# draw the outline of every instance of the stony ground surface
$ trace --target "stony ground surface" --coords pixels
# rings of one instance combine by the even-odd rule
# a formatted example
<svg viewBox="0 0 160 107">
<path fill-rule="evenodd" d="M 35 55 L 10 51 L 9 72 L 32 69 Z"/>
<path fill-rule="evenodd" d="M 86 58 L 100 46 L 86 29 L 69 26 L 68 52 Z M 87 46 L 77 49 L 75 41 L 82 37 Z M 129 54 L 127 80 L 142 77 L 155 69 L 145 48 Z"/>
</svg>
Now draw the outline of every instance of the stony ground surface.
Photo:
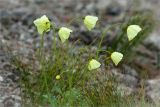
<svg viewBox="0 0 160 107">
<path fill-rule="evenodd" d="M 15 70 L 13 65 L 10 62 L 10 58 L 6 52 L 7 49 L 11 50 L 12 55 L 19 54 L 23 56 L 22 60 L 24 64 L 28 64 L 30 60 L 30 57 L 35 51 L 39 46 L 38 42 L 40 37 L 35 33 L 35 28 L 33 24 L 33 20 L 38 17 L 44 14 L 48 15 L 51 20 L 57 22 L 57 24 L 61 25 L 76 16 L 84 15 L 89 14 L 96 14 L 100 15 L 109 14 L 114 16 L 107 21 L 115 21 L 120 20 L 124 13 L 128 8 L 133 9 L 145 9 L 145 10 L 149 9 L 153 10 L 154 16 L 158 23 L 160 16 L 159 8 L 160 4 L 160 0 L 144 0 L 138 1 L 142 3 L 133 3 L 134 0 L 73 0 L 0 0 L 0 107 L 21 107 L 20 104 L 21 99 L 20 94 L 20 88 L 17 82 L 18 78 L 18 71 Z M 154 32 L 145 40 L 143 45 L 140 46 L 138 51 L 144 54 L 147 54 L 148 57 L 145 57 L 145 60 L 141 60 L 140 58 L 135 59 L 135 63 L 141 67 L 155 73 L 151 73 L 151 77 L 147 80 L 143 80 L 139 78 L 139 76 L 137 72 L 134 68 L 127 65 L 123 65 L 122 69 L 126 72 L 121 74 L 120 69 L 112 69 L 113 74 L 117 75 L 119 80 L 123 85 L 119 87 L 124 90 L 124 93 L 126 89 L 129 95 L 130 94 L 136 91 L 141 82 L 146 83 L 145 87 L 146 95 L 151 101 L 156 103 L 160 101 L 160 70 L 158 67 L 160 63 L 158 62 L 160 59 L 160 28 L 155 28 Z M 83 35 L 80 37 L 86 44 L 93 40 L 92 39 L 83 33 L 84 29 L 82 25 L 81 30 Z M 48 35 L 50 36 L 46 38 L 45 46 L 48 47 L 52 39 L 53 39 L 51 34 Z M 156 25 L 159 26 L 157 22 Z"/>
</svg>

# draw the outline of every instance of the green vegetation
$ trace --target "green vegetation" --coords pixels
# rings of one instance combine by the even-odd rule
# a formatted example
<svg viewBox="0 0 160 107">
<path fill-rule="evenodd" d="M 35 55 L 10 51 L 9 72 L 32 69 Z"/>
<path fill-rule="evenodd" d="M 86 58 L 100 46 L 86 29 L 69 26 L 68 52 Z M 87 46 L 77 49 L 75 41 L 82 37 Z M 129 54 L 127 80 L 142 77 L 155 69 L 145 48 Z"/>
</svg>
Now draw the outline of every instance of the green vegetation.
<svg viewBox="0 0 160 107">
<path fill-rule="evenodd" d="M 146 38 L 153 29 L 154 27 L 154 21 L 153 16 L 151 12 L 147 12 L 141 11 L 143 12 L 133 12 L 132 15 L 134 17 L 128 18 L 130 17 L 126 17 L 126 19 L 124 19 L 126 23 L 123 24 L 119 27 L 121 28 L 120 33 L 118 33 L 117 37 L 114 42 L 112 46 L 111 47 L 110 46 L 111 50 L 115 50 L 119 51 L 123 53 L 125 57 L 124 59 L 126 62 L 130 62 L 134 58 L 135 54 L 136 54 L 134 49 Z M 127 40 L 128 39 L 124 37 L 127 35 L 126 30 L 129 25 L 133 25 L 137 24 L 141 26 L 143 30 L 131 41 L 133 42 L 126 42 Z"/>
<path fill-rule="evenodd" d="M 99 77 L 99 72 L 101 72 L 100 66 L 101 66 L 103 61 L 108 61 L 111 59 L 115 65 L 118 65 L 124 56 L 126 58 L 135 45 L 139 44 L 150 31 L 152 29 L 147 25 L 151 25 L 150 21 L 146 21 L 148 17 L 142 17 L 138 15 L 135 17 L 131 18 L 131 20 L 121 25 L 122 31 L 117 37 L 118 37 L 113 44 L 113 46 L 108 50 L 101 50 L 101 44 L 103 40 L 104 33 L 110 29 L 104 30 L 103 28 L 102 38 L 100 42 L 96 51 L 92 50 L 90 46 L 78 47 L 74 47 L 74 43 L 68 43 L 67 38 L 68 40 L 69 36 L 73 31 L 69 28 L 63 27 L 58 28 L 55 24 L 51 24 L 51 23 L 46 16 L 42 16 L 42 17 L 34 21 L 41 38 L 41 46 L 38 52 L 37 59 L 39 59 L 39 66 L 36 71 L 22 64 L 17 56 L 13 61 L 17 68 L 20 72 L 21 76 L 20 82 L 23 90 L 23 105 L 27 107 L 39 107 L 40 105 L 43 107 L 45 106 L 58 107 L 94 107 L 102 106 L 107 107 L 143 107 L 142 104 L 145 104 L 140 101 L 140 103 L 136 100 L 131 95 L 127 96 L 123 95 L 121 91 L 117 89 L 118 83 L 115 77 L 111 73 L 107 73 L 105 78 Z M 53 46 L 49 53 L 45 53 L 43 45 L 44 40 L 44 36 L 48 36 L 45 33 L 49 31 L 53 28 L 54 33 Z M 84 19 L 84 24 L 89 31 L 94 28 L 98 18 L 94 16 L 86 16 Z M 127 37 L 126 33 L 128 25 L 140 25 L 142 28 L 142 32 L 138 31 L 133 32 L 135 28 L 131 28 L 131 33 L 127 36 L 131 37 L 134 36 L 130 42 L 127 40 L 126 42 Z M 107 53 L 112 53 L 108 56 L 107 56 L 102 60 L 99 55 L 99 51 L 104 51 Z M 57 34 L 59 35 L 61 42 L 56 42 Z"/>
</svg>

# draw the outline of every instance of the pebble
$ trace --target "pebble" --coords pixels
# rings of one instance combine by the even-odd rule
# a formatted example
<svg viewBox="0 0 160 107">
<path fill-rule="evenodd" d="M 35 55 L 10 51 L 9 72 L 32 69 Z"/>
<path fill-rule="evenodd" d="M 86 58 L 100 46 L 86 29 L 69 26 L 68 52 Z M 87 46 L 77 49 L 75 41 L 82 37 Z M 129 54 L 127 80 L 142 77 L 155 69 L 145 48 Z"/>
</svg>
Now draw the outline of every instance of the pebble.
<svg viewBox="0 0 160 107">
<path fill-rule="evenodd" d="M 3 77 L 1 75 L 0 77 L 0 82 L 4 81 L 3 80 Z"/>
<path fill-rule="evenodd" d="M 138 74 L 135 69 L 131 68 L 130 66 L 124 65 L 123 66 L 124 70 L 124 74 L 127 74 L 134 77 L 138 77 Z"/>
<path fill-rule="evenodd" d="M 0 103 L 0 107 L 4 107 L 4 104 L 2 103 Z"/>
<path fill-rule="evenodd" d="M 148 46 L 153 47 L 153 49 L 155 49 L 160 50 L 160 37 L 159 32 L 156 31 L 154 32 L 145 40 L 145 44 Z"/>
<path fill-rule="evenodd" d="M 113 74 L 113 76 L 114 74 L 118 82 L 124 84 L 128 87 L 135 88 L 136 87 L 138 83 L 138 79 L 133 76 L 126 74 L 124 74 L 120 73 L 118 69 L 112 69 L 111 71 Z"/>
<path fill-rule="evenodd" d="M 115 5 L 111 6 L 113 5 L 110 6 L 106 8 L 106 13 L 107 15 L 116 16 L 120 15 L 121 11 L 122 13 L 122 8 L 119 6 L 115 6 L 117 5 L 113 6 Z"/>
<path fill-rule="evenodd" d="M 120 84 L 117 88 L 117 92 L 118 90 L 122 96 L 124 96 L 131 95 L 134 91 L 134 89 L 126 86 L 126 85 L 121 84 L 121 86 Z"/>
<path fill-rule="evenodd" d="M 146 83 L 146 90 L 147 96 L 151 99 L 152 99 L 153 102 L 156 103 L 160 102 L 160 79 L 153 79 L 151 80 L 147 80 Z"/>
</svg>

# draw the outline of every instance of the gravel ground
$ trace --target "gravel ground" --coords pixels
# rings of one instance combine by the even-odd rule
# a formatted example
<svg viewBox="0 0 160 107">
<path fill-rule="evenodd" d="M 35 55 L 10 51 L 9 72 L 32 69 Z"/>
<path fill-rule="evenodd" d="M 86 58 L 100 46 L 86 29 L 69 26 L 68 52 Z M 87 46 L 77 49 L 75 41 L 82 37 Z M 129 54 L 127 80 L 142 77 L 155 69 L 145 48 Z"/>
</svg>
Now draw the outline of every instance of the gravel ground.
<svg viewBox="0 0 160 107">
<path fill-rule="evenodd" d="M 34 55 L 36 49 L 40 46 L 38 42 L 40 38 L 35 32 L 36 30 L 33 24 L 33 20 L 41 15 L 46 14 L 51 20 L 56 22 L 58 25 L 62 25 L 74 17 L 77 16 L 89 14 L 100 15 L 109 15 L 112 17 L 107 20 L 109 22 L 114 22 L 119 21 L 123 17 L 125 12 L 129 9 L 137 9 L 146 10 L 150 9 L 152 10 L 156 20 L 159 21 L 160 14 L 159 10 L 160 2 L 159 0 L 144 0 L 138 1 L 142 3 L 133 3 L 132 0 L 71 0 L 0 0 L 0 61 L 0 107 L 21 107 L 20 104 L 21 100 L 20 93 L 20 88 L 18 84 L 18 71 L 16 71 L 14 67 L 11 63 L 8 55 L 5 50 L 9 48 L 11 53 L 14 55 L 18 54 L 22 55 L 23 63 L 27 64 L 30 60 L 30 56 Z M 152 57 L 147 57 L 145 61 L 141 61 L 139 57 L 134 61 L 142 67 L 147 66 L 149 70 L 154 72 L 152 78 L 146 81 L 146 96 L 151 99 L 155 103 L 160 101 L 160 86 L 159 82 L 160 74 L 160 69 L 147 65 L 157 65 L 157 59 L 160 54 L 160 29 L 157 27 L 154 31 L 150 36 L 150 37 L 146 39 L 143 45 L 138 48 L 140 52 L 147 54 Z M 114 69 L 112 72 L 116 75 L 118 75 L 119 79 L 122 84 L 122 89 L 130 90 L 129 94 L 136 90 L 137 85 L 144 80 L 140 80 L 137 73 L 135 69 L 129 66 L 124 65 L 123 67 L 126 72 L 124 73 L 119 73 L 119 69 Z M 84 26 L 80 27 L 81 33 L 85 36 L 80 37 L 84 42 L 86 44 L 90 43 L 93 39 L 84 33 Z M 52 38 L 53 40 L 51 33 L 46 39 L 45 46 L 49 48 Z M 148 48 L 149 45 L 152 48 Z M 128 81 L 124 83 L 123 81 Z M 138 63 L 141 62 L 141 64 Z"/>
</svg>

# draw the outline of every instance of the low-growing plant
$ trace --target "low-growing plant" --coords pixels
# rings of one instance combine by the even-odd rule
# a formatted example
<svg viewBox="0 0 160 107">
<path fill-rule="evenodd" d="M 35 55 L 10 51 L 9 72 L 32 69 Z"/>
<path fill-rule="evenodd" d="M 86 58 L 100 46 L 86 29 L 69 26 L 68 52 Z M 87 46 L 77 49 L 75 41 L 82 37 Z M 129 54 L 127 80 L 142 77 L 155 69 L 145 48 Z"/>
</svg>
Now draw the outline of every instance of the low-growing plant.
<svg viewBox="0 0 160 107">
<path fill-rule="evenodd" d="M 14 62 L 19 70 L 22 72 L 21 79 L 23 90 L 24 105 L 29 107 L 44 106 L 58 107 L 59 106 L 71 107 L 80 106 L 84 107 L 87 106 L 99 106 L 116 107 L 120 107 L 124 104 L 128 104 L 129 97 L 123 97 L 117 89 L 117 83 L 113 75 L 108 75 L 106 82 L 97 80 L 97 73 L 100 69 L 103 64 L 99 54 L 101 51 L 105 52 L 107 56 L 103 61 L 112 60 L 116 67 L 123 59 L 125 51 L 117 48 L 118 43 L 113 45 L 112 51 L 108 50 L 102 50 L 101 45 L 105 34 L 109 29 L 116 25 L 102 29 L 102 38 L 100 42 L 96 51 L 92 51 L 90 46 L 86 46 L 81 48 L 74 47 L 72 43 L 69 44 L 67 40 L 74 31 L 72 29 L 68 28 L 69 24 L 67 24 L 67 27 L 58 27 L 55 23 L 51 23 L 49 19 L 45 15 L 33 21 L 41 38 L 40 43 L 40 47 L 38 50 L 39 68 L 36 73 L 32 73 L 32 70 L 25 67 L 18 60 Z M 115 42 L 120 42 L 121 37 L 128 38 L 127 44 L 134 44 L 134 41 L 139 35 L 140 37 L 144 29 L 142 25 L 140 28 L 139 23 L 134 23 L 134 25 L 126 25 L 129 27 L 121 27 L 126 30 L 121 35 Z M 78 20 L 82 20 L 88 31 L 91 31 L 96 25 L 98 21 L 98 17 L 89 15 L 82 18 L 78 18 Z M 53 30 L 53 36 L 54 36 L 52 48 L 51 49 L 49 55 L 44 51 L 44 36 L 48 36 L 45 34 L 51 30 Z M 59 36 L 61 43 L 56 40 Z M 122 36 L 126 33 L 126 37 Z"/>
<path fill-rule="evenodd" d="M 121 28 L 116 37 L 114 41 L 113 42 L 112 47 L 111 45 L 110 50 L 116 50 L 122 52 L 125 56 L 125 62 L 131 62 L 134 57 L 132 57 L 136 54 L 135 47 L 136 47 L 141 43 L 142 43 L 145 38 L 148 37 L 150 32 L 152 32 L 152 31 L 154 27 L 154 22 L 155 24 L 154 20 L 153 15 L 151 11 L 142 11 L 138 12 L 136 11 L 131 13 L 133 17 L 128 16 L 127 18 L 127 15 L 125 19 L 124 19 L 126 23 L 120 25 L 120 29 Z M 128 27 L 128 26 L 133 27 L 132 25 L 133 25 L 137 24 L 137 22 L 139 26 L 143 26 L 142 31 L 136 35 L 139 35 L 135 37 L 133 35 L 134 39 L 130 42 L 127 42 L 127 38 L 124 37 L 129 34 L 128 33 L 127 31 L 127 33 L 125 32 Z M 142 29 L 137 26 L 137 31 L 140 30 Z M 129 40 L 133 37 L 128 37 Z"/>
</svg>

